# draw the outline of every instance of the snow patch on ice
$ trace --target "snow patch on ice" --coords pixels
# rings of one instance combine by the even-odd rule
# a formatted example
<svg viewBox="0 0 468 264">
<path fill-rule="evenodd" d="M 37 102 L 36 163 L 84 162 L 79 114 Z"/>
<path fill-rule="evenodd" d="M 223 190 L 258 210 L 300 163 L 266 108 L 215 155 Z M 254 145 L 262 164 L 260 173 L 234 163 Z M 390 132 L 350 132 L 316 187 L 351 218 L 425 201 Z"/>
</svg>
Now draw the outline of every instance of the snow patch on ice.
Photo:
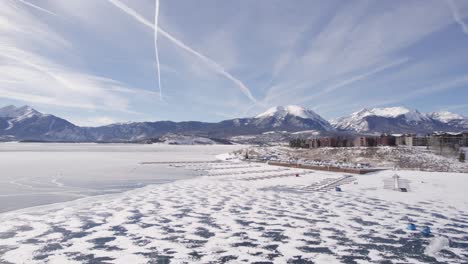
<svg viewBox="0 0 468 264">
<path fill-rule="evenodd" d="M 426 247 L 425 252 L 426 255 L 435 256 L 437 253 L 446 248 L 449 247 L 449 239 L 445 237 L 434 237 L 431 241 L 429 245 Z"/>
</svg>

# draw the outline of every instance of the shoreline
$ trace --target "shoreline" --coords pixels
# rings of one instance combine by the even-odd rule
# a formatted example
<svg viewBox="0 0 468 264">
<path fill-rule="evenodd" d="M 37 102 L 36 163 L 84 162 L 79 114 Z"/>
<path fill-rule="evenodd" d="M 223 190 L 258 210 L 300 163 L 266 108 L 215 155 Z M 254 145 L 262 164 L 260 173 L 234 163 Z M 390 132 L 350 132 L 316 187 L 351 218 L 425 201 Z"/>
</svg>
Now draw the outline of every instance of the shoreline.
<svg viewBox="0 0 468 264">
<path fill-rule="evenodd" d="M 47 208 L 48 206 L 65 204 L 91 199 L 97 197 L 107 197 L 116 196 L 138 190 L 141 190 L 151 186 L 155 186 L 174 183 L 174 182 L 194 179 L 200 176 L 193 172 L 188 171 L 184 174 L 184 178 L 171 180 L 159 183 L 151 183 L 144 185 L 136 187 L 130 188 L 125 189 L 123 188 L 116 192 L 115 189 L 107 190 L 102 190 L 100 194 L 91 195 L 87 195 L 83 194 L 84 197 L 77 197 L 77 198 L 64 201 L 53 202 L 40 205 L 31 206 L 0 212 L 0 219 L 2 219 L 2 216 L 12 213 L 29 213 L 31 209 L 36 209 Z M 39 196 L 44 195 L 48 195 L 51 193 L 36 193 L 30 195 Z M 64 195 L 71 197 L 71 196 L 64 192 Z M 23 195 L 28 197 L 28 194 Z M 58 196 L 59 194 L 55 194 Z"/>
<path fill-rule="evenodd" d="M 47 213 L 55 209 L 62 209 L 68 206 L 73 207 L 79 206 L 80 203 L 86 201 L 101 200 L 105 201 L 106 200 L 118 198 L 120 196 L 131 194 L 132 192 L 143 191 L 147 188 L 153 188 L 160 185 L 172 184 L 176 182 L 191 180 L 202 176 L 193 176 L 195 177 L 181 179 L 163 183 L 157 184 L 149 184 L 144 186 L 123 191 L 119 192 L 104 194 L 93 195 L 79 198 L 67 201 L 52 203 L 41 205 L 33 206 L 0 213 L 0 220 L 3 221 L 21 214 L 33 214 L 37 212 L 42 209 Z"/>
<path fill-rule="evenodd" d="M 0 178 L 0 204 L 2 204 L 2 215 L 30 208 L 70 202 L 91 197 L 118 194 L 152 185 L 167 184 L 175 181 L 197 177 L 197 174 L 191 171 L 177 170 L 168 166 L 151 164 L 155 162 L 169 164 L 173 162 L 209 161 L 216 160 L 217 155 L 231 151 L 240 147 L 212 146 L 165 146 L 127 145 L 115 144 L 111 145 L 89 144 L 59 144 L 23 143 L 19 149 L 13 143 L 0 144 L 0 167 L 2 171 Z"/>
</svg>

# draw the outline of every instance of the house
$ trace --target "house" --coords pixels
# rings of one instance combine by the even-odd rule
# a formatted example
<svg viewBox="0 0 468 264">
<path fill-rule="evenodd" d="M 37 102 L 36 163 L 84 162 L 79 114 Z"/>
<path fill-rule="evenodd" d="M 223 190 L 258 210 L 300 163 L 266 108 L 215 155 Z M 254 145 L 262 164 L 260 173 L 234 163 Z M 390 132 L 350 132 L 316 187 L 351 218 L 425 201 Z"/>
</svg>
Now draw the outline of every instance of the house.
<svg viewBox="0 0 468 264">
<path fill-rule="evenodd" d="M 316 138 L 309 139 L 307 142 L 308 147 L 311 148 L 330 147 L 336 147 L 338 146 L 337 142 L 337 138 L 333 137 L 314 137 Z"/>
<path fill-rule="evenodd" d="M 312 138 L 307 141 L 308 148 L 332 147 L 349 147 L 353 146 L 352 142 L 353 141 L 346 137 L 314 137 L 316 138 Z"/>
<path fill-rule="evenodd" d="M 395 145 L 398 146 L 402 146 L 406 145 L 406 135 L 404 134 L 393 134 L 392 136 L 396 137 L 395 138 Z"/>
<path fill-rule="evenodd" d="M 320 147 L 320 143 L 319 138 L 312 138 L 308 140 L 307 139 L 307 144 L 308 148 L 318 148 Z"/>
<path fill-rule="evenodd" d="M 462 147 L 463 146 L 468 146 L 468 132 L 453 133 L 451 132 L 445 132 L 441 133 L 435 133 L 430 136 L 430 141 L 431 145 L 456 146 Z"/>
<path fill-rule="evenodd" d="M 323 137 L 319 139 L 320 145 L 322 147 L 337 147 L 337 139 L 333 137 Z"/>
<path fill-rule="evenodd" d="M 356 147 L 373 147 L 377 146 L 378 142 L 378 138 L 374 136 L 359 136 L 354 139 L 353 144 Z"/>
<path fill-rule="evenodd" d="M 428 144 L 430 148 L 440 153 L 440 154 L 444 154 L 457 153 L 461 147 L 468 147 L 468 132 L 453 133 L 451 132 L 443 132 L 441 133 L 435 133 L 430 136 Z"/>
<path fill-rule="evenodd" d="M 407 135 L 405 138 L 405 142 L 407 146 L 427 146 L 428 144 L 428 137 L 426 136 L 419 136 L 415 135 L 411 134 L 413 135 Z"/>
<path fill-rule="evenodd" d="M 380 146 L 395 146 L 396 142 L 396 138 L 393 135 L 383 134 L 381 136 L 377 138 L 377 145 Z"/>
</svg>

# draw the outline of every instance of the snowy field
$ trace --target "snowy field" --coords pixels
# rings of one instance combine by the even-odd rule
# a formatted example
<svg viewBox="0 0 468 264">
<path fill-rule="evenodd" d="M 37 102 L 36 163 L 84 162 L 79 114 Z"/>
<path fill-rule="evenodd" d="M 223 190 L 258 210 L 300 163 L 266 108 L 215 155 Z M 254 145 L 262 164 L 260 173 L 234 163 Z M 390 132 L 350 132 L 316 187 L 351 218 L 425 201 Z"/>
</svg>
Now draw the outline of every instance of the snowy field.
<svg viewBox="0 0 468 264">
<path fill-rule="evenodd" d="M 122 192 L 131 189 L 143 187 L 149 184 L 167 183 L 175 180 L 193 177 L 193 173 L 161 167 L 156 170 L 147 166 L 142 166 L 140 162 L 165 161 L 176 159 L 181 161 L 194 160 L 213 160 L 216 154 L 230 151 L 240 148 L 235 146 L 180 146 L 158 145 L 112 144 L 57 144 L 49 143 L 45 144 L 31 143 L 0 143 L 0 213 L 28 207 L 72 200 L 89 196 L 96 195 Z"/>
<path fill-rule="evenodd" d="M 94 197 L 17 212 L 0 215 L 0 263 L 468 263 L 468 202 L 467 198 L 468 174 L 399 171 L 401 182 L 409 191 L 405 193 L 391 190 L 393 171 L 384 171 L 374 174 L 350 176 L 338 173 L 318 172 L 271 166 L 264 164 L 226 161 L 207 163 L 144 164 L 148 169 L 156 171 L 169 169 L 190 171 L 202 176 L 159 185 L 152 185 L 119 194 Z M 432 233 L 428 238 L 419 233 L 423 226 L 431 227 Z M 408 223 L 416 224 L 416 231 L 406 230 Z M 335 192 L 335 186 L 341 186 L 342 192 Z"/>
<path fill-rule="evenodd" d="M 373 167 L 388 168 L 398 168 L 408 170 L 437 171 L 442 172 L 449 172 L 468 173 L 468 162 L 459 162 L 457 155 L 451 156 L 442 156 L 429 150 L 424 147 L 371 147 L 327 148 L 299 149 L 282 146 L 276 146 L 272 147 L 253 147 L 249 148 L 251 157 L 273 156 L 280 160 L 298 159 L 301 161 L 319 161 L 324 163 L 341 164 L 345 165 L 368 164 Z M 238 153 L 242 156 L 242 151 Z"/>
</svg>

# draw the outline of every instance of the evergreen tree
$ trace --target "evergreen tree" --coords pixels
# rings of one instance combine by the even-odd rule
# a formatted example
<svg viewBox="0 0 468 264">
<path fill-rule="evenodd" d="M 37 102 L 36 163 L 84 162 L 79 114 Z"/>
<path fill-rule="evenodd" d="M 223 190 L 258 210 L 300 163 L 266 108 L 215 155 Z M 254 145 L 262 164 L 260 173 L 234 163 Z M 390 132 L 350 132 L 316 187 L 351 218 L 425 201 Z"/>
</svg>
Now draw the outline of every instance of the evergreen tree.
<svg viewBox="0 0 468 264">
<path fill-rule="evenodd" d="M 463 150 L 461 153 L 460 151 L 459 160 L 461 162 L 465 162 L 465 157 L 466 159 L 465 154 L 465 153 Z"/>
<path fill-rule="evenodd" d="M 305 148 L 306 144 L 306 140 L 305 139 L 301 139 L 297 138 L 298 139 L 294 139 L 290 140 L 289 145 L 290 147 L 295 148 Z"/>
</svg>

